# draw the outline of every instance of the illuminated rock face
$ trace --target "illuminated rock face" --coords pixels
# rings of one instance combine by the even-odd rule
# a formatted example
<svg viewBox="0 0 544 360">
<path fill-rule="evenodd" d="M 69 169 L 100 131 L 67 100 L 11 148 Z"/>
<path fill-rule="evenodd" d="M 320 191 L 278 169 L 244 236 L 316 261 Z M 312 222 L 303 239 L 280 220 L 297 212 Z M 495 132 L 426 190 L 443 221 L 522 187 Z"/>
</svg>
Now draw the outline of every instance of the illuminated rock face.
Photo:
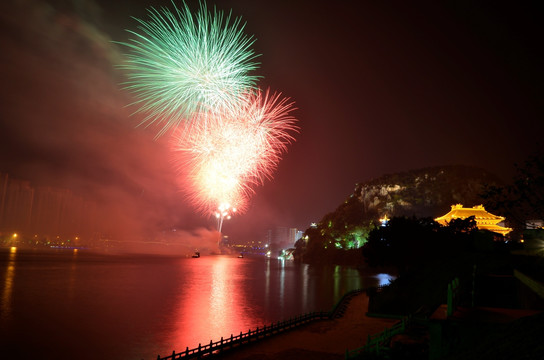
<svg viewBox="0 0 544 360">
<path fill-rule="evenodd" d="M 445 226 L 451 221 L 455 219 L 465 219 L 469 217 L 474 216 L 478 228 L 482 230 L 487 230 L 504 235 L 508 234 L 513 229 L 497 225 L 501 222 L 505 220 L 505 218 L 500 216 L 494 215 L 486 211 L 483 205 L 478 205 L 471 208 L 465 208 L 462 204 L 452 205 L 449 213 L 435 219 L 435 221 Z"/>
<path fill-rule="evenodd" d="M 379 218 L 387 213 L 387 217 L 400 216 L 435 217 L 445 213 L 451 204 L 462 203 L 470 203 L 475 204 L 482 203 L 483 199 L 480 195 L 484 189 L 484 184 L 491 185 L 500 185 L 498 178 L 482 169 L 463 166 L 440 166 L 415 170 L 383 176 L 366 182 L 357 184 L 352 196 L 357 198 L 363 206 L 363 218 L 369 220 Z"/>
</svg>

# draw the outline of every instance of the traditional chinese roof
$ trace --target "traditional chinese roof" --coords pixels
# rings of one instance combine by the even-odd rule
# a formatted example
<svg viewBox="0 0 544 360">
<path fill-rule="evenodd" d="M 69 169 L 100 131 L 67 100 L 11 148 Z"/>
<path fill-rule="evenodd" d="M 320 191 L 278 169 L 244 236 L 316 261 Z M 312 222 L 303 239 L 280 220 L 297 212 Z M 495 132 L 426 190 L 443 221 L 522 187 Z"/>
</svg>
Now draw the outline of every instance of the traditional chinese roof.
<svg viewBox="0 0 544 360">
<path fill-rule="evenodd" d="M 455 205 L 452 205 L 449 213 L 435 219 L 435 221 L 443 225 L 447 225 L 452 220 L 457 218 L 464 219 L 474 216 L 476 222 L 479 229 L 492 231 L 504 235 L 510 232 L 512 229 L 496 225 L 506 219 L 500 216 L 494 215 L 486 211 L 483 205 L 475 206 L 471 208 L 464 208 L 462 204 Z"/>
</svg>

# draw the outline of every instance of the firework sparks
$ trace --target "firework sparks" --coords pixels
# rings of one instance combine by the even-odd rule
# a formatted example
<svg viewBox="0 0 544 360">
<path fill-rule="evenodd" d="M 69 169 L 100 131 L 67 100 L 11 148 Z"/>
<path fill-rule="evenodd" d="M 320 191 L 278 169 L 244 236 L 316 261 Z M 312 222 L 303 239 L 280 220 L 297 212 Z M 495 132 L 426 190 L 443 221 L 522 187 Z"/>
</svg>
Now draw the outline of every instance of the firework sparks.
<svg viewBox="0 0 544 360">
<path fill-rule="evenodd" d="M 218 228 L 234 211 L 245 212 L 255 187 L 270 179 L 287 147 L 294 139 L 291 133 L 299 131 L 291 114 L 294 105 L 279 94 L 262 93 L 255 84 L 259 77 L 249 74 L 259 66 L 255 61 L 257 56 L 250 48 L 254 40 L 243 33 L 244 26 L 239 17 L 232 20 L 230 12 L 226 17 L 221 11 L 208 12 L 205 3 L 201 3 L 199 10 L 194 17 L 184 2 L 182 7 L 172 12 L 165 8 L 148 10 L 149 20 L 138 20 L 140 32 L 128 31 L 134 36 L 124 46 L 128 48 L 127 61 L 120 67 L 128 71 L 126 88 L 134 93 L 137 111 L 146 115 L 141 125 L 159 125 L 158 137 L 175 128 L 173 139 L 174 162 L 180 174 L 180 185 L 195 207 L 204 215 L 218 215 Z"/>
<path fill-rule="evenodd" d="M 288 98 L 281 98 L 281 94 L 271 94 L 267 92 L 255 91 L 247 94 L 239 107 L 223 109 L 200 114 L 205 120 L 194 124 L 189 132 L 174 137 L 173 148 L 175 156 L 174 161 L 178 170 L 189 179 L 189 186 L 183 186 L 192 202 L 203 214 L 211 214 L 223 204 L 228 204 L 242 213 L 246 210 L 249 198 L 253 195 L 255 187 L 262 184 L 265 179 L 270 179 L 287 147 L 295 138 L 290 134 L 298 130 L 295 124 L 296 120 L 289 113 L 294 109 Z"/>
<path fill-rule="evenodd" d="M 250 47 L 256 41 L 243 33 L 244 25 L 239 18 L 232 19 L 230 13 L 226 15 L 220 11 L 209 12 L 203 1 L 199 10 L 194 17 L 186 4 L 172 12 L 165 8 L 148 10 L 149 20 L 134 19 L 139 23 L 139 32 L 127 30 L 134 37 L 126 43 L 120 43 L 130 50 L 126 62 L 120 67 L 128 71 L 126 88 L 134 94 L 136 111 L 145 114 L 145 118 L 140 125 L 159 125 L 158 137 L 182 123 L 192 123 L 203 119 L 195 114 L 238 106 L 242 94 L 253 88 L 259 77 L 249 74 L 259 66 L 254 60 L 257 56 Z"/>
</svg>

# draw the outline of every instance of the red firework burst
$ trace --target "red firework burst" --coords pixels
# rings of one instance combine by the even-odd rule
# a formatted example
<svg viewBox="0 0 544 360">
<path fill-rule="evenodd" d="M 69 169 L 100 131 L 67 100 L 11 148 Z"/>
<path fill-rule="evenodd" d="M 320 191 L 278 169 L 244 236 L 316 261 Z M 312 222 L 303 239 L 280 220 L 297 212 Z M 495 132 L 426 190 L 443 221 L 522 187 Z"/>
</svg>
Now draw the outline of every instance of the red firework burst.
<svg viewBox="0 0 544 360">
<path fill-rule="evenodd" d="M 230 108 L 199 114 L 203 121 L 194 122 L 189 131 L 178 130 L 173 142 L 174 162 L 183 182 L 182 190 L 187 194 L 195 207 L 204 214 L 211 215 L 220 207 L 227 205 L 237 209 L 240 214 L 246 211 L 249 199 L 253 194 L 255 187 L 262 184 L 265 179 L 271 179 L 283 153 L 287 152 L 287 146 L 295 140 L 292 133 L 297 132 L 296 119 L 289 113 L 294 110 L 293 103 L 286 98 L 281 98 L 281 94 L 257 91 L 248 93 L 242 105 L 234 109 Z"/>
</svg>

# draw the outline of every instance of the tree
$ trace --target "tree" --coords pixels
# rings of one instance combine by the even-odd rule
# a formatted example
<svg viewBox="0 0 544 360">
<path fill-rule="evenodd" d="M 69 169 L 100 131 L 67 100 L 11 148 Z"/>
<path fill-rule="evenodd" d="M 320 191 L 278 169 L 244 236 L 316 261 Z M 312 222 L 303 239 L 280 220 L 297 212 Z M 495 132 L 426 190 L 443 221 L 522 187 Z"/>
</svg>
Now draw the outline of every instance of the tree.
<svg viewBox="0 0 544 360">
<path fill-rule="evenodd" d="M 473 216 L 466 219 L 456 219 L 450 222 L 448 226 L 443 227 L 431 218 L 399 217 L 393 217 L 386 225 L 375 229 L 370 232 L 368 241 L 362 248 L 364 259 L 371 266 L 394 266 L 401 274 L 413 268 L 423 266 L 428 263 L 453 256 L 462 252 L 473 250 L 474 239 L 479 230 Z"/>
<path fill-rule="evenodd" d="M 439 225 L 429 218 L 418 219 L 414 217 L 409 218 L 405 217 L 393 217 L 386 225 L 375 229 L 370 232 L 368 241 L 363 247 L 363 255 L 365 259 L 370 266 L 394 266 L 401 272 L 422 262 L 428 256 L 430 251 L 435 246 L 433 243 Z"/>
<path fill-rule="evenodd" d="M 482 195 L 489 209 L 501 213 L 511 222 L 514 229 L 514 234 L 519 234 L 523 231 L 526 221 L 532 219 L 544 219 L 544 152 L 541 150 L 530 155 L 521 166 L 516 165 L 516 173 L 511 183 L 504 186 L 487 186 Z"/>
</svg>

